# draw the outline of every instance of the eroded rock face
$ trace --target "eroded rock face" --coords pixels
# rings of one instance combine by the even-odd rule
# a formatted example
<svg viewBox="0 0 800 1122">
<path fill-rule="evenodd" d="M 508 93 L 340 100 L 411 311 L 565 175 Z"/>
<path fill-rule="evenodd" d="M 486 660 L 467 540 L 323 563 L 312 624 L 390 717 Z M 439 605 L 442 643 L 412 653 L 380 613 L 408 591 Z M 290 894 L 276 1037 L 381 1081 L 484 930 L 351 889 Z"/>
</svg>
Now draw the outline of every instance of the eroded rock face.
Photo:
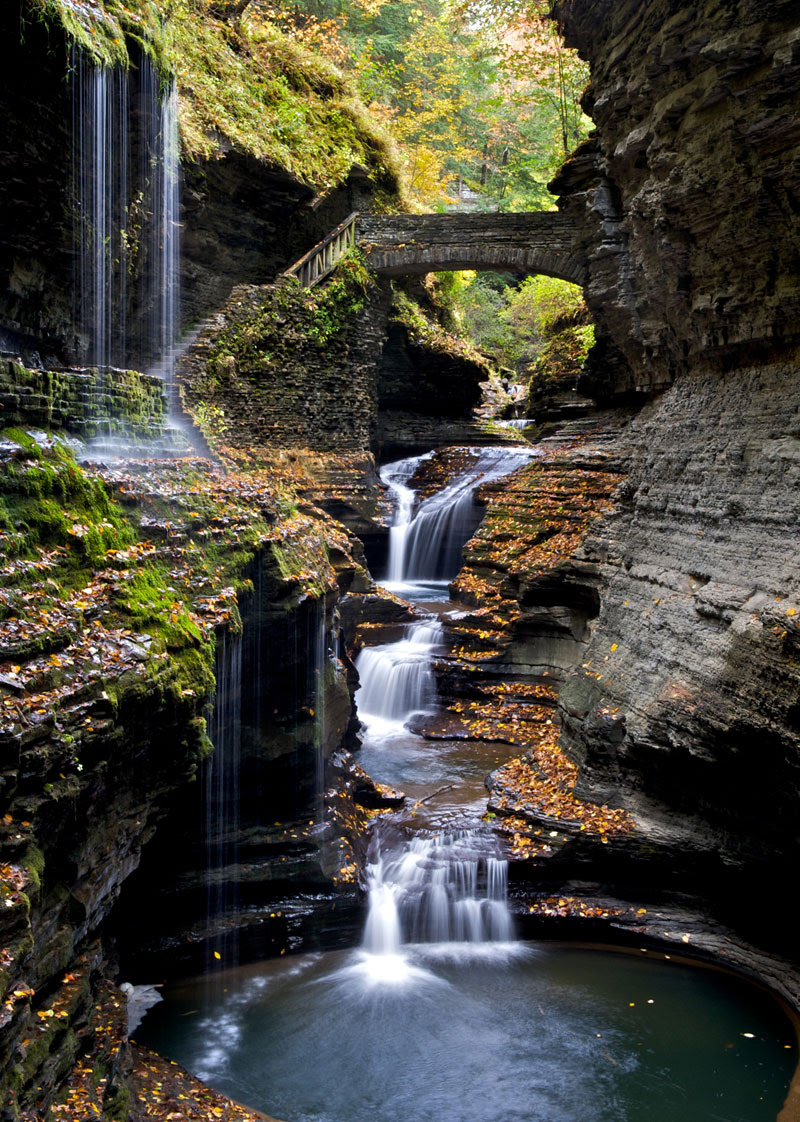
<svg viewBox="0 0 800 1122">
<path fill-rule="evenodd" d="M 581 669 L 566 682 L 560 697 L 567 742 L 582 766 L 584 790 L 599 800 L 609 798 L 638 811 L 656 846 L 680 848 L 690 836 L 711 838 L 725 866 L 737 869 L 738 887 L 781 880 L 797 862 L 798 751 L 800 683 L 796 598 L 800 571 L 797 549 L 800 390 L 798 386 L 798 262 L 800 12 L 787 2 L 686 5 L 661 1 L 617 4 L 577 1 L 559 6 L 568 40 L 593 63 L 588 104 L 599 130 L 559 178 L 567 209 L 584 207 L 591 264 L 587 296 L 611 361 L 594 387 L 610 394 L 637 389 L 651 396 L 624 438 L 631 454 L 630 475 L 616 511 L 595 532 L 597 550 L 605 559 L 599 607 Z"/>
<path fill-rule="evenodd" d="M 798 652 L 797 603 L 798 442 L 790 418 L 798 409 L 795 367 L 779 363 L 726 376 L 701 368 L 683 376 L 660 400 L 647 406 L 633 426 L 634 453 L 627 500 L 599 532 L 608 561 L 601 610 L 582 675 L 569 680 L 562 693 L 567 730 L 583 761 L 586 782 L 605 798 L 633 790 L 653 795 L 685 814 L 700 814 L 729 833 L 737 851 L 747 847 L 772 864 L 772 849 L 797 846 L 792 821 L 800 788 L 797 751 Z"/>
<path fill-rule="evenodd" d="M 673 0 L 617 3 L 580 1 L 556 6 L 568 42 L 592 63 L 592 80 L 585 102 L 598 130 L 561 172 L 553 187 L 564 196 L 560 208 L 585 222 L 590 277 L 585 296 L 603 335 L 627 362 L 605 372 L 605 391 L 663 387 L 702 358 L 735 367 L 748 357 L 760 364 L 780 347 L 797 345 L 800 301 L 797 283 L 797 218 L 800 195 L 800 20 L 792 0 L 740 0 L 736 3 L 679 4 Z"/>
<path fill-rule="evenodd" d="M 395 317 L 389 324 L 386 344 L 378 367 L 376 380 L 378 411 L 375 444 L 380 460 L 388 462 L 449 444 L 473 444 L 496 442 L 498 438 L 489 436 L 474 418 L 474 411 L 481 401 L 481 384 L 489 378 L 489 367 L 474 357 L 427 345 L 412 336 L 406 325 Z"/>
</svg>

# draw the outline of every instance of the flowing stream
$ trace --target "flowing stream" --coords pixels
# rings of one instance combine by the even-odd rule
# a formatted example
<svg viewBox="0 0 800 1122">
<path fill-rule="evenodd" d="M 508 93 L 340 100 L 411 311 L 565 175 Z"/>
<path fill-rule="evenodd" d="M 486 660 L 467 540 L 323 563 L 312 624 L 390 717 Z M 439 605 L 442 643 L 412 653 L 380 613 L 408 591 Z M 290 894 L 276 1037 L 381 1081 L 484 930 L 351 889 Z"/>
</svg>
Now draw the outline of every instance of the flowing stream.
<svg viewBox="0 0 800 1122">
<path fill-rule="evenodd" d="M 434 702 L 436 691 L 431 659 L 435 652 L 444 648 L 444 627 L 435 616 L 404 626 L 404 635 L 398 641 L 373 647 L 366 647 L 357 655 L 356 663 L 361 683 L 357 696 L 359 715 L 369 736 L 380 737 L 402 732 L 405 723 L 412 714 L 428 709 Z"/>
<path fill-rule="evenodd" d="M 434 802 L 435 810 L 376 825 L 367 867 L 368 908 L 361 945 L 353 950 L 301 955 L 220 971 L 211 987 L 202 979 L 166 988 L 163 1002 L 150 1011 L 136 1039 L 182 1063 L 221 1092 L 289 1122 L 496 1122 L 643 1122 L 775 1122 L 795 1067 L 796 1039 L 791 1023 L 768 995 L 722 973 L 692 968 L 656 953 L 620 954 L 517 942 L 507 896 L 507 865 L 495 836 L 480 820 L 483 777 L 511 747 L 438 741 L 433 745 L 404 727 L 413 714 L 436 707 L 432 661 L 446 641 L 438 614 L 406 626 L 397 641 L 362 650 L 357 665 L 363 682 L 357 700 L 366 738 L 359 758 L 375 779 L 402 784 L 413 798 L 424 799 L 445 779 L 457 792 Z M 436 542 L 452 533 L 463 541 L 474 529 L 474 512 L 465 513 L 478 478 L 499 469 L 500 459 L 487 454 L 480 472 L 419 506 L 408 484 L 420 460 L 385 469 L 398 497 L 396 575 L 401 585 L 420 589 L 431 607 L 431 577 L 449 573 Z M 412 534 L 413 521 L 430 516 L 432 528 Z M 514 462 L 503 449 L 502 463 Z"/>
<path fill-rule="evenodd" d="M 389 590 L 415 602 L 447 599 L 447 585 L 457 574 L 462 562 L 462 549 L 480 523 L 482 511 L 476 500 L 476 492 L 481 485 L 501 479 L 529 461 L 536 454 L 531 447 L 492 446 L 467 450 L 473 454 L 473 461 L 469 467 L 460 472 L 442 489 L 420 502 L 409 484 L 419 467 L 430 455 L 401 460 L 384 466 L 380 474 L 395 499 L 395 516 L 390 532 L 390 551 L 387 576 L 383 583 Z"/>
<path fill-rule="evenodd" d="M 479 524 L 482 512 L 475 498 L 480 485 L 500 479 L 529 461 L 534 453 L 531 448 L 501 446 L 467 450 L 473 461 L 443 488 L 420 503 L 410 484 L 416 472 L 432 453 L 391 463 L 383 468 L 380 475 L 395 499 L 395 513 L 390 533 L 390 549 L 386 587 L 412 601 L 423 604 L 445 599 L 447 585 L 456 575 L 462 562 L 462 549 Z M 356 697 L 359 715 L 367 733 L 367 743 L 398 737 L 413 714 L 429 710 L 435 702 L 436 693 L 432 662 L 435 655 L 446 650 L 444 627 L 438 615 L 431 614 L 405 627 L 402 637 L 395 642 L 362 649 L 356 660 L 361 685 Z"/>
</svg>

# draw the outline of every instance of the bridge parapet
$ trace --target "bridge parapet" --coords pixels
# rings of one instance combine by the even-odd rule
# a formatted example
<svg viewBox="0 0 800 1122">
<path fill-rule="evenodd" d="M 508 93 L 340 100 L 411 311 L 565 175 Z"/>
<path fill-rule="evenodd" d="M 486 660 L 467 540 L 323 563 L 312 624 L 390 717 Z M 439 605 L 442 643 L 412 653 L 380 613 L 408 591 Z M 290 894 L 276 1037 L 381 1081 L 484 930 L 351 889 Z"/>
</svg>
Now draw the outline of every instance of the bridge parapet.
<svg viewBox="0 0 800 1122">
<path fill-rule="evenodd" d="M 519 274 L 545 274 L 583 285 L 586 280 L 586 267 L 577 245 L 578 229 L 574 220 L 558 212 L 520 212 L 497 214 L 472 213 L 409 215 L 361 216 L 358 225 L 358 241 L 372 269 L 387 276 L 417 275 L 429 272 L 465 270 L 498 271 Z"/>
</svg>

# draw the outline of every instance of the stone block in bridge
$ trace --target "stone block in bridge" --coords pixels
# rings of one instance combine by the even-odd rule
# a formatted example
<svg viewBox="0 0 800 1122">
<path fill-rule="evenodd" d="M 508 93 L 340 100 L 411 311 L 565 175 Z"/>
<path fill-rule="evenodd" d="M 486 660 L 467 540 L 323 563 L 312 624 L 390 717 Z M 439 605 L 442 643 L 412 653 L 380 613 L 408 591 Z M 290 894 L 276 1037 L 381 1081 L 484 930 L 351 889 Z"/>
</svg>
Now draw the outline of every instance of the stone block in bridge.
<svg viewBox="0 0 800 1122">
<path fill-rule="evenodd" d="M 586 265 L 579 247 L 577 227 L 573 219 L 557 211 L 490 214 L 476 213 L 364 216 L 359 219 L 358 241 L 371 267 L 383 275 L 396 276 L 445 271 L 471 270 L 550 275 L 583 286 L 586 280 Z"/>
</svg>

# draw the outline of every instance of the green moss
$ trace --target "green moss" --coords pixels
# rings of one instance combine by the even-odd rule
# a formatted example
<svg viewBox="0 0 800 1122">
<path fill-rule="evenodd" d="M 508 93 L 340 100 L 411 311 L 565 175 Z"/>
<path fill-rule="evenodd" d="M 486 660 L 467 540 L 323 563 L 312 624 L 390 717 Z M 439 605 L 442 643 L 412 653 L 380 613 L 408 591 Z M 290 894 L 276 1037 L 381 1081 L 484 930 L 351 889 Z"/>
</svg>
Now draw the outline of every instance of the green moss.
<svg viewBox="0 0 800 1122">
<path fill-rule="evenodd" d="M 33 844 L 29 844 L 20 860 L 20 864 L 25 870 L 28 876 L 30 889 L 28 895 L 38 896 L 41 889 L 41 882 L 45 866 L 45 858 L 43 852 Z"/>
<path fill-rule="evenodd" d="M 530 390 L 531 400 L 535 400 L 537 395 L 553 391 L 570 390 L 574 388 L 581 373 L 589 351 L 594 343 L 594 326 L 590 325 L 568 327 L 547 337 L 534 363 L 527 368 L 526 376 L 530 377 Z"/>
<path fill-rule="evenodd" d="M 196 387 L 198 392 L 213 395 L 228 388 L 237 376 L 261 376 L 265 368 L 272 364 L 287 345 L 324 352 L 333 339 L 343 336 L 354 324 L 366 301 L 368 291 L 374 281 L 359 250 L 351 250 L 340 262 L 330 280 L 310 291 L 302 289 L 295 279 L 268 290 L 262 303 L 257 306 L 247 305 L 230 321 L 210 352 L 206 385 Z M 209 416 L 217 407 L 206 401 L 200 406 Z"/>
<path fill-rule="evenodd" d="M 426 314 L 418 303 L 401 290 L 395 290 L 391 313 L 394 322 L 400 323 L 405 327 L 410 339 L 429 350 L 451 355 L 457 355 L 485 366 L 486 359 L 469 341 L 448 331 Z"/>
<path fill-rule="evenodd" d="M 289 171 L 295 178 L 321 188 L 341 182 L 355 163 L 372 169 L 376 183 L 393 195 L 398 189 L 398 162 L 389 135 L 378 126 L 360 101 L 354 83 L 326 59 L 302 46 L 265 19 L 231 23 L 216 18 L 203 0 L 173 0 L 167 9 L 151 0 L 24 0 L 30 14 L 77 45 L 99 66 L 130 66 L 130 49 L 135 45 L 150 55 L 166 79 L 173 75 L 178 82 L 182 141 L 185 153 L 195 159 L 217 158 L 222 136 L 238 149 Z"/>
<path fill-rule="evenodd" d="M 129 626 L 133 629 L 151 634 L 158 638 L 167 649 L 174 649 L 202 641 L 202 634 L 183 603 L 176 598 L 175 590 L 170 587 L 170 575 L 165 565 L 151 565 L 139 569 L 120 585 L 116 593 L 117 605 Z"/>
<path fill-rule="evenodd" d="M 368 290 L 373 281 L 362 253 L 358 249 L 350 251 L 339 263 L 331 279 L 312 294 L 313 304 L 306 329 L 307 338 L 319 347 L 352 326 L 357 315 L 364 307 Z"/>
<path fill-rule="evenodd" d="M 130 60 L 127 40 L 135 40 L 162 65 L 165 61 L 161 10 L 154 0 L 27 0 L 27 5 L 33 16 L 38 18 L 50 28 L 64 33 L 69 41 L 76 44 L 99 65 L 128 67 Z"/>
<path fill-rule="evenodd" d="M 110 549 L 120 549 L 133 542 L 133 530 L 118 507 L 110 498 L 102 481 L 83 472 L 66 445 L 57 443 L 48 449 L 41 448 L 24 433 L 13 428 L 2 432 L 3 441 L 16 443 L 24 454 L 0 464 L 0 532 L 4 553 L 13 558 L 37 557 L 39 548 L 61 548 L 66 568 L 77 569 L 100 563 Z M 25 579 L 25 568 L 14 573 L 15 581 Z"/>
<path fill-rule="evenodd" d="M 215 134 L 223 133 L 236 147 L 287 169 L 298 178 L 319 187 L 341 182 L 355 162 L 374 168 L 378 178 L 396 185 L 397 178 L 390 140 L 369 117 L 349 80 L 328 61 L 302 47 L 267 21 L 233 26 L 200 13 L 190 0 L 176 0 L 166 28 L 167 58 L 177 75 L 181 94 L 181 124 L 184 146 L 193 157 L 213 157 L 219 151 Z"/>
</svg>

